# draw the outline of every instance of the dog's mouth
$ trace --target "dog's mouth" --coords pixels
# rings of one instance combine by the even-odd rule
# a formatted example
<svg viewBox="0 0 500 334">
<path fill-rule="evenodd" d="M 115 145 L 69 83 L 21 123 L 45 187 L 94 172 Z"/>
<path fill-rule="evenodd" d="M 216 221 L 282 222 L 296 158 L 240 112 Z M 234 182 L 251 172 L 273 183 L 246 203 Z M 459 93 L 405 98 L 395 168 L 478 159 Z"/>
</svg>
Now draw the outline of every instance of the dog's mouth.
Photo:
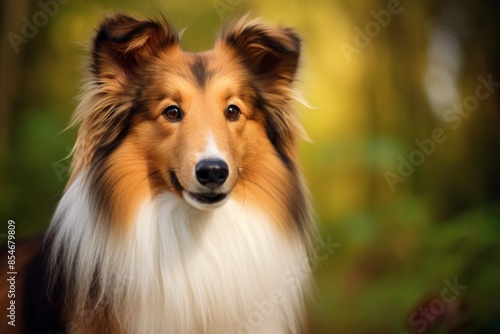
<svg viewBox="0 0 500 334">
<path fill-rule="evenodd" d="M 227 198 L 228 194 L 226 193 L 207 192 L 199 193 L 187 191 L 181 184 L 175 172 L 170 171 L 170 180 L 172 184 L 177 191 L 185 196 L 189 196 L 193 200 L 199 203 L 207 205 L 214 205 L 219 203 L 223 201 Z"/>
<path fill-rule="evenodd" d="M 216 193 L 197 193 L 187 192 L 189 196 L 196 200 L 197 201 L 204 204 L 215 204 L 220 202 L 224 200 L 227 196 L 227 194 L 223 193 L 220 194 Z"/>
</svg>

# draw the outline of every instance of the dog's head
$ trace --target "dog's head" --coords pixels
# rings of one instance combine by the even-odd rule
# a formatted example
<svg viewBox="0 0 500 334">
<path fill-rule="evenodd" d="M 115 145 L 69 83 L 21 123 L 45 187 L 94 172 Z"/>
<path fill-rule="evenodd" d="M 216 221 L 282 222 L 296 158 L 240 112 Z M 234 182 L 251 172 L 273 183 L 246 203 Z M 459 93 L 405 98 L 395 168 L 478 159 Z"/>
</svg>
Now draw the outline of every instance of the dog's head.
<svg viewBox="0 0 500 334">
<path fill-rule="evenodd" d="M 298 66 L 301 40 L 292 29 L 284 27 L 271 27 L 245 18 L 227 25 L 220 33 L 212 50 L 200 53 L 184 52 L 180 47 L 179 35 L 167 21 L 140 20 L 121 14 L 105 19 L 99 28 L 93 42 L 91 61 L 91 81 L 73 121 L 81 123 L 73 165 L 75 175 L 84 169 L 97 170 L 101 183 L 116 190 L 120 187 L 125 193 L 132 187 L 139 194 L 143 188 L 153 192 L 166 190 L 176 193 L 192 206 L 198 208 L 210 208 L 220 206 L 232 194 L 238 193 L 238 178 L 252 179 L 263 170 L 277 163 L 284 170 L 293 169 L 296 157 L 295 138 L 300 128 L 289 105 L 294 93 L 292 87 Z"/>
</svg>

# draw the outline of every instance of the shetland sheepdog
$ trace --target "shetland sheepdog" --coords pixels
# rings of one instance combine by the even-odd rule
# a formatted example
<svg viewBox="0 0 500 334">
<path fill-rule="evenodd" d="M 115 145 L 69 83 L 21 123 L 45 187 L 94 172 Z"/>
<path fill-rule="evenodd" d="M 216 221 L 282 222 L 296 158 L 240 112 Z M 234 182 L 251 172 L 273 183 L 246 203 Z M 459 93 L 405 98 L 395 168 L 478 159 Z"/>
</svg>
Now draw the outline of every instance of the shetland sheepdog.
<svg viewBox="0 0 500 334">
<path fill-rule="evenodd" d="M 245 17 L 226 25 L 218 35 L 213 50 L 197 53 L 184 52 L 180 46 L 180 35 L 165 19 L 143 20 L 120 14 L 104 18 L 91 44 L 88 79 L 71 123 L 80 127 L 73 153 L 71 178 L 58 205 L 43 245 L 27 264 L 20 317 L 26 333 L 194 333 L 229 334 L 240 333 L 279 334 L 302 333 L 306 330 L 304 305 L 311 275 L 295 275 L 293 269 L 307 265 L 309 242 L 313 228 L 307 191 L 299 168 L 297 141 L 304 134 L 293 105 L 301 97 L 294 88 L 300 58 L 301 38 L 292 28 L 268 25 Z"/>
</svg>

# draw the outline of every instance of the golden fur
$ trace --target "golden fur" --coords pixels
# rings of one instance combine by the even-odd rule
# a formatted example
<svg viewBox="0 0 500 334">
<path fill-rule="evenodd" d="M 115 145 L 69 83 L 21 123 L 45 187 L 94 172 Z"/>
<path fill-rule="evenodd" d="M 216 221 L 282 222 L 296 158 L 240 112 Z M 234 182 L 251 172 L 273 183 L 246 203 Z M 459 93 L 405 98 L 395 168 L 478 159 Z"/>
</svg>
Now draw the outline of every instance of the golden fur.
<svg viewBox="0 0 500 334">
<path fill-rule="evenodd" d="M 46 240 L 46 250 L 52 290 L 62 287 L 63 293 L 56 300 L 56 325 L 76 333 L 151 331 L 161 325 L 135 324 L 132 313 L 128 313 L 133 291 L 146 291 L 130 282 L 114 289 L 115 272 L 119 270 L 119 256 L 143 235 L 137 229 L 141 220 L 139 212 L 167 194 L 176 195 L 175 205 L 188 208 L 186 215 L 196 221 L 212 225 L 210 215 L 187 207 L 183 197 L 200 189 L 193 172 L 199 155 L 210 141 L 224 155 L 229 171 L 227 179 L 222 187 L 230 199 L 229 207 L 241 205 L 243 221 L 259 220 L 253 233 L 242 239 L 250 247 L 252 239 L 269 228 L 258 224 L 270 224 L 270 247 L 282 247 L 283 255 L 276 251 L 270 258 L 283 259 L 283 269 L 305 254 L 313 227 L 306 189 L 303 184 L 297 153 L 297 139 L 304 135 L 292 102 L 301 96 L 292 88 L 299 65 L 301 39 L 293 29 L 281 26 L 270 27 L 247 17 L 228 24 L 221 31 L 212 50 L 200 53 L 185 52 L 180 47 L 178 34 L 166 20 L 138 20 L 122 13 L 105 19 L 98 29 L 91 48 L 90 76 L 71 124 L 80 126 L 73 154 L 72 174 Z M 300 279 L 299 289 L 289 293 L 291 306 L 281 312 L 291 319 L 266 323 L 267 328 L 278 328 L 285 333 L 298 333 L 303 326 L 302 295 L 307 289 L 307 279 Z M 228 327 L 228 320 L 215 321 L 213 311 L 203 308 L 200 303 L 199 315 L 190 315 L 192 324 L 178 324 L 184 331 L 214 333 Z M 166 119 L 165 110 L 171 106 L 177 106 L 183 114 L 179 122 Z M 156 251 L 139 249 L 131 254 L 146 263 L 150 258 L 140 258 L 140 254 L 162 257 Z M 240 112 L 238 119 L 230 120 L 225 113 L 229 106 L 237 106 Z M 203 231 L 195 225 L 186 240 L 199 240 Z M 241 259 L 263 257 L 258 249 L 244 253 L 244 245 Z M 241 302 L 240 316 L 251 306 L 250 300 Z M 262 281 L 256 283 L 264 297 L 269 292 Z M 171 307 L 168 300 L 156 301 L 157 308 Z M 213 277 L 198 284 L 215 284 L 219 278 Z M 161 291 L 165 281 L 150 281 Z M 244 287 L 235 287 L 234 294 L 243 294 Z M 213 210 L 228 215 L 233 209 Z M 199 297 L 202 302 L 214 296 L 208 295 Z M 255 276 L 267 274 L 255 268 Z M 229 303 L 222 298 L 215 303 Z"/>
</svg>

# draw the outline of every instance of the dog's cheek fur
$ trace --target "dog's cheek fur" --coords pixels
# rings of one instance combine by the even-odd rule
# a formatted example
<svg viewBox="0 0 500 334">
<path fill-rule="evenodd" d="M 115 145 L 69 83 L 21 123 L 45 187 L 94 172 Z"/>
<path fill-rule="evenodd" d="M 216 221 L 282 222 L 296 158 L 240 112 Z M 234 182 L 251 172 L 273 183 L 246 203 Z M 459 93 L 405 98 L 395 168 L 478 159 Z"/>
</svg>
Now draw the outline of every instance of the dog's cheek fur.
<svg viewBox="0 0 500 334">
<path fill-rule="evenodd" d="M 176 124 L 170 124 L 160 116 L 156 119 L 143 120 L 134 126 L 134 127 L 122 142 L 119 147 L 110 154 L 103 166 L 101 172 L 93 173 L 95 189 L 93 197 L 97 205 L 103 208 L 99 211 L 111 215 L 104 221 L 109 221 L 119 230 L 128 230 L 138 208 L 139 203 L 164 191 L 176 192 L 176 190 L 168 179 L 169 170 L 175 170 L 182 158 L 183 146 L 175 144 L 180 142 L 179 135 L 175 128 Z M 106 207 L 102 207 L 102 203 L 106 203 Z"/>
</svg>

